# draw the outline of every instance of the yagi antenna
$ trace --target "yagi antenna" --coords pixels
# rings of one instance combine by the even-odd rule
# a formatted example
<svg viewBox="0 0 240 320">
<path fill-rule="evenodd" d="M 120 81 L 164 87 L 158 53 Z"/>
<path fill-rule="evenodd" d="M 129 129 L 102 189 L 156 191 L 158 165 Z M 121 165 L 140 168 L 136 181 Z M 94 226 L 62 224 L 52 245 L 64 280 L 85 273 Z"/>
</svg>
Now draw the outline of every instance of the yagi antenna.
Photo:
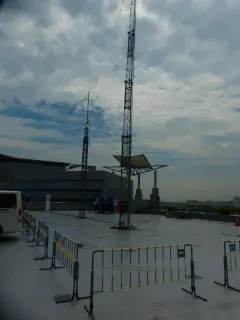
<svg viewBox="0 0 240 320">
<path fill-rule="evenodd" d="M 87 97 L 86 95 L 83 99 L 81 99 L 74 105 L 73 106 L 69 113 L 69 115 L 73 114 L 77 108 L 77 106 L 82 104 L 84 101 L 85 99 L 86 101 Z"/>
<path fill-rule="evenodd" d="M 93 104 L 98 98 L 98 97 L 92 100 L 90 100 L 90 92 L 88 92 L 87 96 L 80 100 L 76 103 L 70 112 L 70 114 L 73 114 L 76 109 L 79 104 L 80 106 L 83 102 L 87 101 L 87 106 L 85 110 L 81 110 L 81 111 L 86 113 L 86 115 L 84 123 L 82 127 L 78 129 L 79 132 L 81 128 L 84 128 L 83 142 L 82 147 L 82 166 L 81 164 L 82 170 L 81 174 L 82 188 L 82 192 L 83 190 L 81 201 L 83 204 L 82 210 L 80 211 L 79 212 L 79 218 L 81 218 L 85 219 L 85 213 L 87 209 L 87 181 L 88 161 L 89 139 L 89 127 L 91 127 L 90 123 L 94 120 L 98 118 L 99 118 L 102 113 L 102 111 L 100 115 L 94 116 L 89 117 L 90 107 L 94 105 Z M 82 120 L 84 119 L 79 118 Z"/>
<path fill-rule="evenodd" d="M 109 109 L 110 108 L 106 108 L 102 110 L 101 113 L 95 116 L 91 116 L 91 118 L 86 119 L 83 125 L 84 126 L 81 126 L 78 130 L 79 132 L 82 128 L 87 127 L 89 127 L 87 126 L 91 127 L 91 122 L 94 120 L 96 120 L 100 118 L 105 111 Z"/>
</svg>

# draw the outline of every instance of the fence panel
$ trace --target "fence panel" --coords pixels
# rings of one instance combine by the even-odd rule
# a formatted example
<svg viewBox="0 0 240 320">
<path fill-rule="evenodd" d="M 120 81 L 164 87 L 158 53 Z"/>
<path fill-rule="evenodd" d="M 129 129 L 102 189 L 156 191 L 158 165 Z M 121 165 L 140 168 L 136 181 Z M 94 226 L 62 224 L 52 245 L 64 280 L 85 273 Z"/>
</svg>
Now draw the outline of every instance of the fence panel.
<svg viewBox="0 0 240 320">
<path fill-rule="evenodd" d="M 91 315 L 93 314 L 94 302 L 94 294 L 102 292 L 121 290 L 128 288 L 140 287 L 149 285 L 160 284 L 187 279 L 191 279 L 191 286 L 190 290 L 182 289 L 186 292 L 204 301 L 208 300 L 196 294 L 195 281 L 195 275 L 193 255 L 193 246 L 188 245 L 176 245 L 158 246 L 129 248 L 125 248 L 105 250 L 97 250 L 92 253 L 92 259 L 90 293 L 90 301 L 89 306 L 85 306 L 85 310 Z"/>
<path fill-rule="evenodd" d="M 22 216 L 21 217 L 21 228 L 24 228 L 26 230 L 28 226 L 28 214 L 23 212 Z"/>
<path fill-rule="evenodd" d="M 21 224 L 21 228 L 25 229 L 26 230 L 22 230 L 21 233 L 27 235 L 28 235 L 28 230 L 27 232 L 28 228 L 29 217 L 28 213 L 26 213 L 24 212 L 22 216 Z"/>
<path fill-rule="evenodd" d="M 27 230 L 26 228 L 27 235 L 32 236 L 32 240 L 26 241 L 27 242 L 36 242 L 36 236 L 37 222 L 36 217 L 35 219 L 32 215 L 28 215 L 28 217 Z"/>
<path fill-rule="evenodd" d="M 223 286 L 227 287 L 232 290 L 240 292 L 240 289 L 238 289 L 234 287 L 229 284 L 229 273 L 233 271 L 236 271 L 240 269 L 240 240 L 232 240 L 228 241 L 225 241 L 224 244 L 223 266 L 224 276 L 224 281 L 223 283 L 216 281 L 213 283 Z"/>
<path fill-rule="evenodd" d="M 34 260 L 41 260 L 50 259 L 49 256 L 48 250 L 49 244 L 49 239 L 50 227 L 46 223 L 39 220 L 38 222 L 38 226 L 36 236 L 36 242 L 35 247 L 44 247 L 44 255 L 41 257 L 35 257 Z"/>
<path fill-rule="evenodd" d="M 51 266 L 48 268 L 44 268 L 38 269 L 41 271 L 46 270 L 50 270 L 64 268 L 72 277 L 73 283 L 72 290 L 72 294 L 59 295 L 55 297 L 55 302 L 58 303 L 69 302 L 75 299 L 78 300 L 89 298 L 89 296 L 83 297 L 79 297 L 78 287 L 79 273 L 79 264 L 78 251 L 82 244 L 79 244 L 67 237 L 63 235 L 56 231 L 54 231 L 54 238 L 52 251 Z M 56 260 L 60 262 L 61 266 L 56 266 Z"/>
</svg>

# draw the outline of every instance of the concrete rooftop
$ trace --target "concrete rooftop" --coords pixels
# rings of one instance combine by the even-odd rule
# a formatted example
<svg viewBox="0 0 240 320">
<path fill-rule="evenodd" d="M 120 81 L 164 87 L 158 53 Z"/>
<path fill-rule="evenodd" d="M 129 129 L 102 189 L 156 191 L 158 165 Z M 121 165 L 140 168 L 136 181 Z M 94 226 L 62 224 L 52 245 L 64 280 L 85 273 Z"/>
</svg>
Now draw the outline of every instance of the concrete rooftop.
<svg viewBox="0 0 240 320">
<path fill-rule="evenodd" d="M 79 295 L 85 295 L 89 294 L 89 287 L 91 256 L 92 251 L 97 249 L 160 245 L 189 243 L 194 245 L 194 257 L 198 279 L 196 283 L 197 292 L 208 299 L 207 303 L 193 298 L 182 291 L 181 287 L 189 288 L 189 280 L 105 293 L 95 294 L 95 318 L 101 320 L 106 319 L 123 320 L 158 320 L 163 319 L 206 320 L 215 319 L 222 320 L 239 318 L 240 309 L 240 293 L 227 290 L 214 284 L 214 280 L 223 280 L 223 244 L 225 240 L 239 239 L 240 229 L 230 224 L 209 222 L 197 220 L 175 220 L 157 216 L 145 215 L 134 215 L 131 222 L 139 228 L 134 231 L 120 231 L 109 228 L 116 219 L 115 215 L 87 214 L 90 219 L 78 220 L 68 212 L 64 215 L 36 212 L 32 214 L 39 219 L 47 221 L 53 228 L 79 242 L 84 242 L 85 247 L 80 250 L 80 266 Z M 84 309 L 84 304 L 88 304 L 88 300 L 56 305 L 53 298 L 56 294 L 71 292 L 72 281 L 66 270 L 59 270 L 39 272 L 39 268 L 48 266 L 49 262 L 43 261 L 34 261 L 33 258 L 42 252 L 43 248 L 29 248 L 28 244 L 24 242 L 28 237 L 21 235 L 14 237 L 4 237 L 0 241 L 0 319 L 26 320 L 30 319 L 34 320 L 89 319 Z M 230 282 L 240 289 L 240 269 L 230 278 Z"/>
</svg>

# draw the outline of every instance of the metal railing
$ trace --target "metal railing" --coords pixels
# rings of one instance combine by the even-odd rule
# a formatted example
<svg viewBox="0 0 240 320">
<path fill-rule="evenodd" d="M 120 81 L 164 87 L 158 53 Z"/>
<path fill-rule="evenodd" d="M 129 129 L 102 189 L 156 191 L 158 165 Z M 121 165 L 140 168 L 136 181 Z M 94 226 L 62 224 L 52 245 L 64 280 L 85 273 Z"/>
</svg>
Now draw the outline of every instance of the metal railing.
<svg viewBox="0 0 240 320">
<path fill-rule="evenodd" d="M 35 247 L 44 247 L 44 255 L 41 257 L 35 257 L 34 260 L 41 260 L 50 259 L 49 256 L 49 239 L 50 227 L 46 223 L 39 220 L 36 234 L 36 242 Z"/>
<path fill-rule="evenodd" d="M 36 242 L 36 236 L 37 222 L 36 217 L 35 219 L 32 215 L 28 215 L 27 226 L 26 231 L 26 233 L 28 236 L 32 236 L 32 240 L 26 241 L 27 242 Z"/>
<path fill-rule="evenodd" d="M 187 279 L 191 279 L 191 286 L 189 290 L 183 288 L 182 290 L 204 301 L 208 300 L 196 294 L 195 277 L 195 272 L 193 256 L 193 246 L 188 244 L 179 245 L 154 246 L 146 247 L 126 248 L 103 250 L 97 250 L 92 253 L 91 278 L 90 289 L 90 301 L 89 306 L 83 306 L 90 316 L 92 316 L 94 307 L 94 294 L 102 292 L 121 290 L 128 288 L 132 288 L 165 283 Z"/>
<path fill-rule="evenodd" d="M 25 229 L 25 231 L 28 225 L 28 214 L 27 213 L 23 213 L 21 217 L 21 225 L 20 223 L 21 228 Z"/>
<path fill-rule="evenodd" d="M 21 223 L 21 228 L 26 230 L 21 230 L 21 233 L 27 235 L 28 235 L 28 231 L 29 217 L 28 213 L 26 213 L 24 212 L 22 216 Z"/>
<path fill-rule="evenodd" d="M 72 290 L 72 294 L 59 295 L 55 297 L 55 302 L 58 303 L 69 302 L 75 299 L 78 300 L 89 298 L 89 296 L 83 297 L 79 297 L 78 285 L 79 275 L 79 264 L 78 251 L 82 244 L 79 244 L 67 237 L 56 231 L 54 231 L 54 236 L 52 252 L 51 265 L 49 268 L 43 268 L 39 269 L 40 271 L 47 270 L 51 270 L 55 269 L 64 268 L 72 277 L 73 283 Z M 56 259 L 61 263 L 61 266 L 56 266 Z"/>
<path fill-rule="evenodd" d="M 240 292 L 240 289 L 238 289 L 234 287 L 229 284 L 229 272 L 240 269 L 240 240 L 233 240 L 229 241 L 225 241 L 224 244 L 224 250 L 223 261 L 224 281 L 223 283 L 216 281 L 214 281 L 215 284 L 227 287 L 227 288 Z"/>
</svg>

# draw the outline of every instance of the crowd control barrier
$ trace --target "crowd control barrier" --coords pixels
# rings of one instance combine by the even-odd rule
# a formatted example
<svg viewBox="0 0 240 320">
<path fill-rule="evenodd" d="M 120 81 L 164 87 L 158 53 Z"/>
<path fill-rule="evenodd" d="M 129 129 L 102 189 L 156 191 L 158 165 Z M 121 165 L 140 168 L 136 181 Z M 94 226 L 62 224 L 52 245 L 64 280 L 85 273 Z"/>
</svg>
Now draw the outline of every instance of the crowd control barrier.
<svg viewBox="0 0 240 320">
<path fill-rule="evenodd" d="M 46 270 L 50 270 L 63 268 L 72 276 L 73 282 L 72 294 L 59 295 L 55 297 L 55 302 L 60 303 L 69 302 L 75 299 L 78 300 L 89 298 L 89 296 L 83 297 L 79 297 L 78 290 L 79 268 L 78 249 L 83 245 L 76 243 L 76 242 L 61 234 L 54 230 L 54 236 L 52 252 L 51 265 L 49 268 L 44 268 L 38 269 L 41 271 Z M 56 259 L 60 262 L 62 266 L 56 266 Z"/>
<path fill-rule="evenodd" d="M 22 215 L 21 228 L 26 229 L 24 230 L 20 231 L 24 234 L 28 235 L 28 225 L 29 217 L 28 213 L 25 213 Z"/>
<path fill-rule="evenodd" d="M 28 241 L 25 242 L 35 242 L 36 240 L 36 236 L 37 222 L 36 217 L 35 219 L 32 215 L 28 215 L 28 220 L 27 227 L 26 231 L 27 235 L 32 236 L 32 240 Z"/>
<path fill-rule="evenodd" d="M 223 283 L 216 281 L 214 281 L 214 283 L 228 288 L 233 290 L 236 291 L 240 292 L 240 289 L 238 289 L 234 287 L 229 284 L 229 272 L 240 269 L 240 240 L 232 240 L 230 241 L 225 241 L 224 244 L 224 250 L 223 261 L 224 281 Z"/>
<path fill-rule="evenodd" d="M 193 256 L 193 249 L 192 245 L 187 244 L 185 245 L 173 245 L 129 248 L 125 248 L 105 250 L 97 250 L 92 253 L 91 280 L 90 289 L 90 299 L 89 306 L 83 306 L 90 316 L 92 316 L 94 307 L 94 294 L 102 292 L 121 290 L 128 288 L 140 287 L 149 285 L 160 284 L 187 279 L 191 279 L 191 285 L 190 290 L 182 289 L 182 290 L 204 301 L 208 300 L 196 294 L 194 261 Z"/>
<path fill-rule="evenodd" d="M 45 222 L 39 221 L 38 220 L 38 225 L 36 237 L 36 242 L 35 247 L 44 247 L 44 255 L 41 257 L 35 257 L 34 260 L 41 260 L 50 259 L 49 256 L 48 250 L 49 242 L 49 234 L 50 228 Z"/>
<path fill-rule="evenodd" d="M 21 217 L 21 228 L 27 229 L 28 225 L 28 214 L 27 213 L 23 213 Z"/>
</svg>

